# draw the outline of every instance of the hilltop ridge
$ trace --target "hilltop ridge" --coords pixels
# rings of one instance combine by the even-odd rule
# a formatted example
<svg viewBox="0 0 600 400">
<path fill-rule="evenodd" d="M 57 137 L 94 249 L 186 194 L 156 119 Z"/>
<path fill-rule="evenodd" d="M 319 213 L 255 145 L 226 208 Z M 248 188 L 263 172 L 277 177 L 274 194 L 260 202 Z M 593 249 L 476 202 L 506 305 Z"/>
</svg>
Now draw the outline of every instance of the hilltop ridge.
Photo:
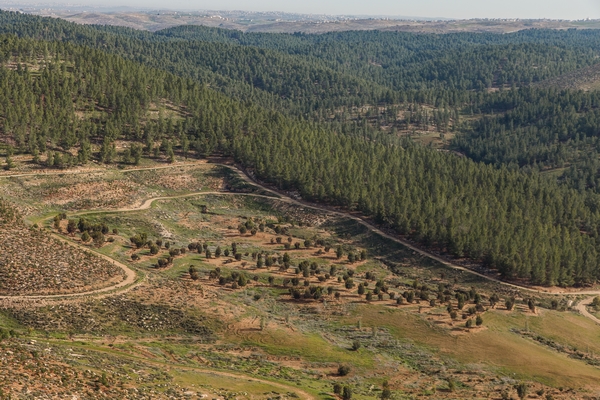
<svg viewBox="0 0 600 400">
<path fill-rule="evenodd" d="M 429 18 L 406 16 L 389 17 L 377 16 L 344 16 L 295 14 L 279 12 L 209 11 L 186 12 L 182 11 L 150 10 L 110 10 L 90 8 L 90 10 L 57 8 L 33 8 L 21 8 L 25 12 L 35 15 L 59 18 L 80 24 L 94 24 L 119 26 L 142 30 L 155 31 L 183 25 L 196 25 L 239 30 L 245 32 L 292 33 L 298 32 L 309 33 L 320 33 L 363 30 L 373 30 L 428 33 L 457 33 L 461 32 L 498 33 L 507 33 L 530 29 L 600 29 L 600 20 L 581 20 L 577 21 L 541 19 L 537 20 L 521 19 L 474 19 L 456 20 L 445 18 Z"/>
</svg>

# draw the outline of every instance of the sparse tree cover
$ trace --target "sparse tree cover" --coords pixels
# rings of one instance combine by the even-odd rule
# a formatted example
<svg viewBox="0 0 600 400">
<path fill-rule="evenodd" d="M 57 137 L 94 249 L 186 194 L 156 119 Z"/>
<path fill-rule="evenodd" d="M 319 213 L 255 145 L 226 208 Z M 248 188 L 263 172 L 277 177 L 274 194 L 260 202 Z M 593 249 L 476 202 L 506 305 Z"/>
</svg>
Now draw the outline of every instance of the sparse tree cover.
<svg viewBox="0 0 600 400">
<path fill-rule="evenodd" d="M 476 318 L 476 324 L 477 326 L 481 326 L 483 323 L 483 319 L 479 314 Z"/>
<path fill-rule="evenodd" d="M 348 386 L 344 386 L 342 394 L 342 399 L 345 400 L 351 400 L 353 395 L 353 393 L 352 388 Z"/>
<path fill-rule="evenodd" d="M 528 385 L 525 383 L 523 382 L 516 385 L 515 386 L 518 395 L 520 399 L 522 399 L 526 398 L 528 390 Z"/>
</svg>

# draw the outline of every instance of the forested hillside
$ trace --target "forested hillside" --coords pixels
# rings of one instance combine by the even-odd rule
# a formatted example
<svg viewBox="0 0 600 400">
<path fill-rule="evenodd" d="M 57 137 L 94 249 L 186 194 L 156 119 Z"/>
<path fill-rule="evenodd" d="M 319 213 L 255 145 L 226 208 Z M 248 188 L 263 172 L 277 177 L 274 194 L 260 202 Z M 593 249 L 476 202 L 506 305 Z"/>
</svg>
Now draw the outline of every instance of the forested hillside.
<svg viewBox="0 0 600 400">
<path fill-rule="evenodd" d="M 65 41 L 92 47 L 208 84 L 229 95 L 287 113 L 321 117 L 341 106 L 358 106 L 369 104 L 425 103 L 438 106 L 461 106 L 472 101 L 475 92 L 503 86 L 527 85 L 595 63 L 599 54 L 600 35 L 594 31 L 568 31 L 534 30 L 505 35 L 467 33 L 443 35 L 429 35 L 392 32 L 343 32 L 318 35 L 260 34 L 201 27 L 179 27 L 153 33 L 109 26 L 82 26 L 55 19 L 37 17 L 0 11 L 0 32 L 39 39 Z"/>
<path fill-rule="evenodd" d="M 496 76 L 489 59 L 505 59 L 508 54 L 522 54 L 507 69 L 515 86 L 593 62 L 598 34 L 527 32 L 516 35 L 512 44 L 508 35 L 398 36 L 411 61 L 384 69 L 372 77 L 380 86 L 367 84 L 368 71 L 352 64 L 344 51 L 327 50 L 328 46 L 358 50 L 358 43 L 366 41 L 364 54 L 389 51 L 380 58 L 394 64 L 392 35 L 375 33 L 332 34 L 334 39 L 286 36 L 292 44 L 308 40 L 323 41 L 322 56 L 281 50 L 265 37 L 268 49 L 171 37 L 112 28 L 94 28 L 1 12 L 2 29 L 27 38 L 7 34 L 0 37 L 0 115 L 1 139 L 8 147 L 6 167 L 10 168 L 12 151 L 33 153 L 37 162 L 56 167 L 85 163 L 92 158 L 105 163 L 139 161 L 139 156 L 161 156 L 173 162 L 175 154 L 198 157 L 214 154 L 230 156 L 259 177 L 283 189 L 297 189 L 306 199 L 356 209 L 428 247 L 476 260 L 510 278 L 521 278 L 545 285 L 570 285 L 592 283 L 600 277 L 600 196 L 567 188 L 534 172 L 505 166 L 558 163 L 582 158 L 579 153 L 596 145 L 598 97 L 595 93 L 519 88 L 487 94 L 490 76 Z M 389 102 L 431 100 L 456 104 L 467 119 L 455 144 L 479 162 L 424 147 L 361 123 L 330 124 L 295 112 L 309 105 L 320 112 L 335 104 L 371 102 L 381 95 Z M 128 149 L 118 155 L 115 142 L 128 141 Z M 445 50 L 446 68 L 433 55 Z M 393 68 L 407 70 L 393 83 Z M 286 104 L 299 108 L 291 113 L 281 109 Z M 535 63 L 550 65 L 535 73 Z M 169 113 L 150 111 L 158 104 Z M 382 39 L 382 48 L 368 50 Z M 486 52 L 489 41 L 499 46 Z M 264 82 L 251 82 L 261 76 Z M 405 67 L 413 63 L 414 72 Z"/>
<path fill-rule="evenodd" d="M 156 32 L 155 36 L 235 44 L 276 50 L 284 53 L 311 57 L 325 61 L 332 67 L 398 89 L 444 88 L 462 90 L 490 88 L 506 84 L 524 85 L 534 82 L 591 64 L 597 57 L 600 37 L 596 32 L 574 31 L 531 30 L 505 35 L 470 33 L 435 35 L 372 31 L 366 32 L 339 32 L 320 35 L 245 33 L 214 28 L 191 26 L 182 26 Z"/>
<path fill-rule="evenodd" d="M 472 128 L 455 138 L 454 145 L 473 159 L 498 165 L 507 164 L 515 164 L 521 166 L 536 164 L 540 167 L 561 167 L 570 162 L 577 161 L 584 155 L 586 149 L 593 150 L 597 149 L 600 130 L 600 93 L 551 89 L 526 88 L 519 90 L 511 90 L 486 97 L 470 106 L 470 110 L 485 116 L 472 124 Z"/>
<path fill-rule="evenodd" d="M 318 59 L 307 59 L 273 51 L 221 43 L 180 40 L 124 28 L 82 26 L 55 19 L 36 17 L 0 11 L 0 32 L 39 39 L 67 42 L 95 48 L 156 68 L 162 69 L 184 77 L 191 78 L 219 90 L 228 95 L 289 114 L 302 115 L 343 105 L 355 105 L 377 103 L 393 97 L 391 90 L 374 83 L 334 70 Z"/>
</svg>

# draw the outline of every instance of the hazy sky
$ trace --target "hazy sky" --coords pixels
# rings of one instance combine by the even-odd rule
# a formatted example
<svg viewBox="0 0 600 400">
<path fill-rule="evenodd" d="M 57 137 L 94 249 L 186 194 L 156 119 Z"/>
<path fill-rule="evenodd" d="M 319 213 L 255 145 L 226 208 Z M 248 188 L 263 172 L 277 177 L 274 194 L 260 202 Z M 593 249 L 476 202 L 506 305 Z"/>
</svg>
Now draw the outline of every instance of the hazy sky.
<svg viewBox="0 0 600 400">
<path fill-rule="evenodd" d="M 306 13 L 347 14 L 438 17 L 457 18 L 542 18 L 567 19 L 600 18 L 600 0 L 298 0 L 294 1 L 268 0 L 104 0 L 53 0 L 58 3 L 68 2 L 72 4 L 78 3 L 143 7 L 196 10 L 206 9 L 219 10 L 276 11 Z"/>
<path fill-rule="evenodd" d="M 264 0 L 218 0 L 218 9 L 237 9 L 267 11 L 275 10 L 308 13 L 349 14 L 389 15 L 459 18 L 475 18 L 479 17 L 498 18 L 543 18 L 566 19 L 600 18 L 600 0 L 312 0 L 290 1 Z M 178 3 L 187 8 L 202 4 L 207 8 L 216 8 L 215 3 L 207 0 L 173 0 L 171 4 Z M 150 0 L 159 4 L 162 0 Z"/>
</svg>

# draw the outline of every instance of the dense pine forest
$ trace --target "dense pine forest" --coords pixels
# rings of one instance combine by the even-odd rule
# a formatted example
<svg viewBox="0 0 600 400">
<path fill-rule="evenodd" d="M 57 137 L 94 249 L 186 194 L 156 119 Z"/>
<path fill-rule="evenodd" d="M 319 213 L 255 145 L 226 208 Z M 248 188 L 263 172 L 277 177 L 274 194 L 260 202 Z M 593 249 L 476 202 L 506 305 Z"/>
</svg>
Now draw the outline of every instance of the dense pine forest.
<svg viewBox="0 0 600 400">
<path fill-rule="evenodd" d="M 105 163 L 138 163 L 141 157 L 160 157 L 172 162 L 175 156 L 204 157 L 216 154 L 231 157 L 262 179 L 282 189 L 297 189 L 305 199 L 358 210 L 426 247 L 474 260 L 510 279 L 524 279 L 536 284 L 572 286 L 592 283 L 600 278 L 600 196 L 595 193 L 600 182 L 598 93 L 545 87 L 542 81 L 598 62 L 600 31 L 526 31 L 509 35 L 475 34 L 432 35 L 385 32 L 347 32 L 318 35 L 251 34 L 198 27 L 178 28 L 152 33 L 112 27 L 79 26 L 62 21 L 0 11 L 0 138 L 5 150 L 5 168 L 11 168 L 13 153 L 31 153 L 37 163 L 57 169 L 96 160 Z M 404 135 L 393 134 L 404 125 L 410 125 L 406 118 L 422 119 L 422 125 L 445 132 L 451 122 L 456 136 L 449 145 L 467 157 L 421 145 Z M 566 168 L 558 181 L 539 172 L 550 168 Z M 355 110 L 372 107 L 381 110 L 368 117 Z M 125 150 L 117 150 L 116 142 L 127 143 Z M 166 112 L 151 112 L 158 103 Z"/>
</svg>

